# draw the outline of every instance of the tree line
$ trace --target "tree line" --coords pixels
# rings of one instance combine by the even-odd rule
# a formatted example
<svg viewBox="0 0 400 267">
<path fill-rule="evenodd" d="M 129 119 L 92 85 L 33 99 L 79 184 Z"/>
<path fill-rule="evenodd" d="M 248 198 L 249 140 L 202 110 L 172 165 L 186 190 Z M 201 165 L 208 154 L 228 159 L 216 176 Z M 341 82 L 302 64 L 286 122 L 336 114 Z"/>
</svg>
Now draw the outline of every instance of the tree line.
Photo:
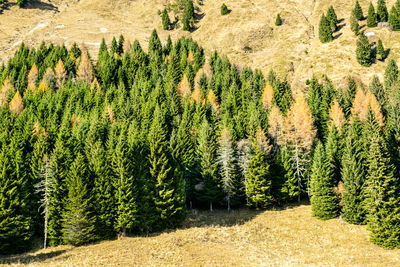
<svg viewBox="0 0 400 267">
<path fill-rule="evenodd" d="M 281 79 L 272 71 L 265 77 L 260 71 L 231 64 L 227 58 L 214 52 L 206 58 L 203 49 L 191 39 L 181 38 L 173 43 L 170 37 L 164 45 L 153 30 L 146 53 L 137 40 L 132 44 L 121 35 L 118 40 L 114 38 L 108 47 L 103 39 L 95 62 L 85 48 L 74 44 L 70 47 L 43 44 L 38 48 L 29 48 L 23 44 L 11 59 L 0 67 L 0 169 L 0 251 L 3 255 L 29 250 L 33 236 L 44 236 L 44 246 L 66 244 L 78 245 L 101 239 L 108 239 L 129 234 L 143 234 L 179 226 L 189 208 L 207 207 L 212 211 L 216 206 L 230 209 L 242 206 L 264 208 L 310 198 L 315 217 L 327 219 L 341 215 L 349 223 L 368 224 L 372 241 L 386 247 L 399 247 L 399 179 L 400 145 L 398 69 L 393 59 L 389 62 L 383 85 L 376 76 L 368 87 L 360 80 L 348 77 L 343 88 L 336 88 L 326 76 L 307 81 L 306 90 L 292 91 L 287 80 Z"/>
</svg>

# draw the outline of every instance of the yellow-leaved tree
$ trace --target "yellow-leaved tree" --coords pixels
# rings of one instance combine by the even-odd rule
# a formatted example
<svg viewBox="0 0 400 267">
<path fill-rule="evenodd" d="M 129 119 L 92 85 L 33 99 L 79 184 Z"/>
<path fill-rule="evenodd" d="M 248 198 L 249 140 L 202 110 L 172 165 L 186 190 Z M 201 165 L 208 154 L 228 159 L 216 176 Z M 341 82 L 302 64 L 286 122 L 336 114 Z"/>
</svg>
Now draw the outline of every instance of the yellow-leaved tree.
<svg viewBox="0 0 400 267">
<path fill-rule="evenodd" d="M 78 68 L 77 75 L 78 80 L 83 81 L 81 82 L 86 82 L 90 84 L 93 80 L 94 76 L 94 72 L 92 63 L 89 58 L 87 50 L 85 49 L 86 50 L 82 50 L 82 53 L 80 63 Z"/>
<path fill-rule="evenodd" d="M 184 98 L 188 96 L 190 96 L 191 92 L 191 86 L 186 74 L 184 74 L 182 79 L 178 85 L 177 87 L 177 91 L 178 95 L 182 98 Z"/>
<path fill-rule="evenodd" d="M 262 98 L 262 103 L 265 111 L 271 109 L 273 101 L 274 93 L 272 86 L 268 83 L 267 83 L 263 91 Z"/>
<path fill-rule="evenodd" d="M 344 113 L 340 105 L 336 99 L 334 99 L 329 112 L 330 119 L 332 124 L 335 125 L 338 130 L 341 131 L 342 127 L 345 123 L 346 121 Z"/>
<path fill-rule="evenodd" d="M 59 89 L 63 83 L 64 84 L 65 81 L 67 77 L 67 74 L 63 61 L 60 59 L 57 64 L 55 68 L 55 72 L 56 84 Z"/>
<path fill-rule="evenodd" d="M 12 99 L 9 104 L 9 108 L 12 113 L 20 114 L 23 110 L 24 109 L 23 102 L 22 98 L 18 90 Z"/>
</svg>

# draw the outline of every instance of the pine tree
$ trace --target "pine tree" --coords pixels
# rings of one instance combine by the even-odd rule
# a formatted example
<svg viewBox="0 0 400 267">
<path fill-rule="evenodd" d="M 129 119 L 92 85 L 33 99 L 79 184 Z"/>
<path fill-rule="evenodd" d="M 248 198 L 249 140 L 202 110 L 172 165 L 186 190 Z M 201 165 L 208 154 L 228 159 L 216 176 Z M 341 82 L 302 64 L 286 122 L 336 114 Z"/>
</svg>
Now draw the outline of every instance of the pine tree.
<svg viewBox="0 0 400 267">
<path fill-rule="evenodd" d="M 400 223 L 400 213 L 399 209 L 400 203 L 398 178 L 394 177 L 394 167 L 390 162 L 386 147 L 382 138 L 374 137 L 369 150 L 367 178 L 366 197 L 366 206 L 368 210 L 367 220 L 368 224 L 368 229 L 371 231 L 370 236 L 372 242 L 381 246 L 389 248 L 400 247 L 400 229 L 398 226 Z"/>
<path fill-rule="evenodd" d="M 162 45 L 157 33 L 158 32 L 154 29 L 152 33 L 150 38 L 148 47 L 149 55 L 158 57 L 157 58 L 157 59 L 161 59 L 162 51 Z"/>
<path fill-rule="evenodd" d="M 386 5 L 385 0 L 378 0 L 377 13 L 377 20 L 380 22 L 387 22 L 388 20 L 388 11 Z"/>
<path fill-rule="evenodd" d="M 391 26 L 393 31 L 397 31 L 400 30 L 400 18 L 399 9 L 394 6 L 391 9 L 388 21 L 389 22 Z"/>
<path fill-rule="evenodd" d="M 391 59 L 388 63 L 388 64 L 385 71 L 384 77 L 384 81 L 385 87 L 387 90 L 392 88 L 393 86 L 397 85 L 399 77 L 399 70 L 395 60 L 393 59 Z"/>
<path fill-rule="evenodd" d="M 322 143 L 318 143 L 318 144 L 314 153 L 313 161 L 310 178 L 310 190 L 312 211 L 313 215 L 321 219 L 331 219 L 337 217 L 339 209 L 338 202 L 337 198 L 334 193 L 335 180 L 333 176 L 331 167 L 326 157 L 326 154 Z"/>
<path fill-rule="evenodd" d="M 185 191 L 178 187 L 183 185 L 182 181 L 176 181 L 173 176 L 174 172 L 173 168 L 168 158 L 165 127 L 165 120 L 161 109 L 157 106 L 154 113 L 154 118 L 150 130 L 149 140 L 150 152 L 149 158 L 150 166 L 150 174 L 154 182 L 155 180 L 155 205 L 159 216 L 160 222 L 163 225 L 173 226 L 184 218 L 185 213 L 184 204 L 185 203 L 184 198 L 181 194 Z"/>
<path fill-rule="evenodd" d="M 255 154 L 250 161 L 248 167 L 247 171 L 246 190 L 246 194 L 249 206 L 259 208 L 264 208 L 272 203 L 271 186 L 271 178 L 269 170 L 269 166 L 267 162 L 266 157 L 263 151 L 256 145 Z"/>
<path fill-rule="evenodd" d="M 17 0 L 17 3 L 18 7 L 23 8 L 26 4 L 27 0 Z"/>
<path fill-rule="evenodd" d="M 340 167 L 341 146 L 341 142 L 338 130 L 335 125 L 332 125 L 329 131 L 328 135 L 326 139 L 326 143 L 325 147 L 326 153 L 326 157 L 330 165 L 331 170 L 332 172 L 332 176 L 336 184 L 340 179 L 340 173 L 341 165 Z"/>
<path fill-rule="evenodd" d="M 338 19 L 334 9 L 333 6 L 330 6 L 327 12 L 327 13 L 326 17 L 329 22 L 330 26 L 332 30 L 332 32 L 336 31 L 338 22 Z"/>
<path fill-rule="evenodd" d="M 82 245 L 95 239 L 94 232 L 94 219 L 91 210 L 91 198 L 87 178 L 87 172 L 85 159 L 79 152 L 71 166 L 67 181 L 68 194 L 65 211 L 63 215 L 62 226 L 63 239 L 66 244 L 77 245 Z"/>
<path fill-rule="evenodd" d="M 220 9 L 221 11 L 221 15 L 223 16 L 229 14 L 229 10 L 225 4 L 222 4 Z"/>
<path fill-rule="evenodd" d="M 281 13 L 278 13 L 275 21 L 275 25 L 277 26 L 281 26 L 283 22 L 282 21 L 280 14 Z"/>
<path fill-rule="evenodd" d="M 164 9 L 162 13 L 162 19 L 163 29 L 165 30 L 169 30 L 170 28 L 170 23 L 171 25 L 170 19 L 168 13 L 166 9 Z"/>
<path fill-rule="evenodd" d="M 377 54 L 376 58 L 379 60 L 380 60 L 384 61 L 386 57 L 386 52 L 384 48 L 381 40 L 379 38 L 378 42 L 377 49 L 376 55 Z"/>
<path fill-rule="evenodd" d="M 354 14 L 356 19 L 358 20 L 362 20 L 364 18 L 363 11 L 360 5 L 358 0 L 357 0 L 355 6 L 355 8 L 354 8 L 352 13 Z"/>
<path fill-rule="evenodd" d="M 118 143 L 113 154 L 112 162 L 114 174 L 116 177 L 115 181 L 117 213 L 115 224 L 115 229 L 122 238 L 126 235 L 126 231 L 135 227 L 138 221 L 137 198 L 138 192 L 135 183 L 132 162 L 128 145 L 126 139 L 127 134 L 126 131 L 122 131 L 120 135 Z"/>
<path fill-rule="evenodd" d="M 321 43 L 325 43 L 329 42 L 333 40 L 333 35 L 332 37 L 333 32 L 329 21 L 324 14 L 321 17 L 319 25 L 319 38 L 321 42 Z"/>
<path fill-rule="evenodd" d="M 353 12 L 350 18 L 350 25 L 351 29 L 354 33 L 355 35 L 359 35 L 360 26 L 358 22 L 358 20 L 356 16 Z"/>
<path fill-rule="evenodd" d="M 368 67 L 372 65 L 372 51 L 367 37 L 363 34 L 361 34 L 359 39 L 357 42 L 357 47 L 356 52 L 357 60 L 359 64 L 365 67 Z"/>
<path fill-rule="evenodd" d="M 369 6 L 368 13 L 367 22 L 367 26 L 371 28 L 377 26 L 377 14 L 375 13 L 375 9 L 372 3 L 372 1 Z"/>
<path fill-rule="evenodd" d="M 363 146 L 362 140 L 361 125 L 358 117 L 354 118 L 347 135 L 343 153 L 341 174 L 345 189 L 342 200 L 343 205 L 342 210 L 342 215 L 343 219 L 352 224 L 364 224 L 366 213 L 364 206 L 364 195 L 363 195 L 365 184 L 364 186 L 365 181 L 364 162 L 362 154 Z"/>
</svg>

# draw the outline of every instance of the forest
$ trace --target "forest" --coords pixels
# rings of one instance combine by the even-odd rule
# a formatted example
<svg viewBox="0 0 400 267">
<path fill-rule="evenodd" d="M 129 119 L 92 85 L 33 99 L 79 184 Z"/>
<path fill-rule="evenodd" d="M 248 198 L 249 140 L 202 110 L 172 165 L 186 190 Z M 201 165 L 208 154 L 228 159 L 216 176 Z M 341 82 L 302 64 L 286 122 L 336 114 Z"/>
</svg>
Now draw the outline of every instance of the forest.
<svg viewBox="0 0 400 267">
<path fill-rule="evenodd" d="M 214 51 L 209 57 L 193 39 L 181 38 L 173 43 L 170 37 L 163 45 L 154 29 L 146 53 L 137 40 L 132 44 L 121 35 L 118 40 L 114 38 L 108 47 L 103 39 L 95 62 L 83 45 L 61 46 L 43 43 L 39 48 L 30 48 L 22 43 L 12 59 L 0 67 L 0 212 L 0 254 L 18 253 L 31 249 L 33 238 L 44 238 L 44 247 L 65 244 L 77 245 L 128 235 L 140 235 L 180 226 L 188 209 L 233 209 L 244 206 L 257 209 L 263 209 L 303 200 L 310 200 L 313 216 L 325 220 L 340 216 L 350 224 L 367 224 L 371 242 L 387 248 L 400 248 L 400 123 L 399 69 L 393 59 L 388 62 L 384 80 L 374 77 L 368 85 L 359 77 L 346 77 L 343 86 L 336 88 L 326 75 L 307 80 L 303 90 L 292 90 L 287 80 L 276 75 L 272 69 L 265 78 L 261 71 L 231 64 L 227 58 Z"/>
</svg>

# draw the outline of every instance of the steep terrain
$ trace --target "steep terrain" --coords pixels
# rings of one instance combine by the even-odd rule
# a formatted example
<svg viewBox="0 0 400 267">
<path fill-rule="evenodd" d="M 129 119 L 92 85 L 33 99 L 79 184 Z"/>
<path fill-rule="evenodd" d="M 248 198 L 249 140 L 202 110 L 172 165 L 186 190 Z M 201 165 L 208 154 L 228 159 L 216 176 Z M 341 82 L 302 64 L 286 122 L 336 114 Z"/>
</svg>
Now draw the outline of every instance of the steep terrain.
<svg viewBox="0 0 400 267">
<path fill-rule="evenodd" d="M 211 1 L 205 0 L 197 12 L 200 19 L 196 25 L 197 29 L 191 33 L 185 32 L 180 29 L 171 31 L 162 30 L 161 17 L 156 13 L 167 4 L 167 0 L 130 1 L 124 0 L 103 1 L 98 0 L 43 1 L 35 1 L 22 11 L 14 5 L 0 15 L 0 58 L 7 59 L 22 40 L 31 45 L 38 45 L 43 40 L 70 45 L 74 42 L 85 43 L 95 57 L 102 36 L 109 42 L 113 36 L 123 35 L 131 41 L 138 39 L 143 45 L 147 42 L 153 28 L 157 29 L 161 39 L 165 41 L 169 33 L 174 39 L 181 35 L 191 36 L 209 51 L 216 50 L 226 55 L 238 65 L 249 65 L 266 73 L 272 68 L 282 76 L 287 74 L 289 79 L 296 88 L 303 88 L 305 80 L 315 74 L 320 75 L 326 73 L 338 86 L 346 75 L 361 76 L 366 83 L 375 74 L 382 77 L 386 64 L 380 61 L 369 68 L 361 67 L 355 60 L 355 50 L 357 37 L 350 31 L 349 18 L 355 2 L 344 0 L 333 1 L 329 0 L 275 0 L 271 1 L 255 0 L 219 0 Z M 333 5 L 341 22 L 339 32 L 335 33 L 335 40 L 327 44 L 321 44 L 318 38 L 318 27 L 320 15 Z M 389 58 L 397 58 L 400 54 L 399 33 L 383 28 L 368 29 L 365 27 L 361 30 L 372 31 L 375 35 L 369 40 L 373 42 L 382 39 L 385 47 L 390 49 Z M 220 16 L 220 7 L 223 2 L 233 11 L 227 16 Z M 280 12 L 285 23 L 280 27 L 274 26 L 275 16 Z M 360 2 L 366 15 L 369 1 L 363 0 Z M 387 0 L 389 10 L 395 0 Z M 170 16 L 173 21 L 172 12 Z"/>
<path fill-rule="evenodd" d="M 175 266 L 300 266 L 308 265 L 317 266 L 335 265 L 344 266 L 399 266 L 400 256 L 397 250 L 391 251 L 376 246 L 368 241 L 368 234 L 364 226 L 357 226 L 348 224 L 339 219 L 324 221 L 319 220 L 310 216 L 311 212 L 309 205 L 302 205 L 281 210 L 260 212 L 244 210 L 233 211 L 230 215 L 223 211 L 219 211 L 213 214 L 206 212 L 190 213 L 184 224 L 183 229 L 157 234 L 147 237 L 132 237 L 121 240 L 107 241 L 92 245 L 74 248 L 66 246 L 33 252 L 13 257 L 0 258 L 0 263 L 9 263 L 13 265 L 26 264 L 33 266 Z"/>
</svg>

